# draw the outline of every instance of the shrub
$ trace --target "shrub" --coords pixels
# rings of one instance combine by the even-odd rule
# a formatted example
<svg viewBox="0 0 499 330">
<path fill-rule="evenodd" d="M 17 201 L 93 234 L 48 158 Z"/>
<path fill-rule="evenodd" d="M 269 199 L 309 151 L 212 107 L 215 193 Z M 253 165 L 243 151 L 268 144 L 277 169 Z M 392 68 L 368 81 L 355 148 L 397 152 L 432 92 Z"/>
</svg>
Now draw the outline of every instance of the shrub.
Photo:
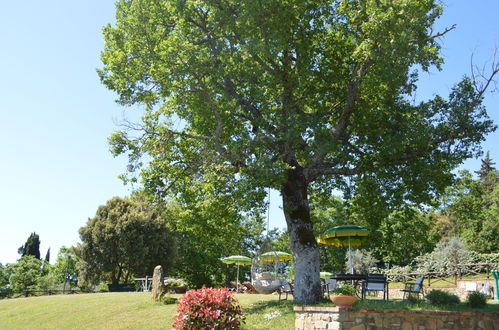
<svg viewBox="0 0 499 330">
<path fill-rule="evenodd" d="M 342 285 L 344 286 L 339 286 L 334 289 L 331 293 L 333 295 L 340 295 L 355 296 L 356 292 L 355 288 L 351 285 Z"/>
<path fill-rule="evenodd" d="M 189 290 L 180 300 L 178 307 L 177 312 L 173 326 L 174 329 L 238 329 L 245 319 L 242 312 L 241 307 L 237 304 L 237 300 L 233 298 L 227 288 L 218 289 L 210 288 L 204 288 L 197 290 Z"/>
<path fill-rule="evenodd" d="M 427 294 L 426 298 L 429 302 L 430 303 L 434 305 L 447 305 L 447 306 L 459 304 L 460 300 L 457 296 L 441 290 L 432 290 Z"/>
<path fill-rule="evenodd" d="M 416 295 L 410 294 L 407 297 L 407 301 L 411 304 L 416 305 L 414 304 L 418 304 L 423 300 L 421 299 Z"/>
<path fill-rule="evenodd" d="M 486 306 L 487 304 L 487 297 L 483 294 L 479 292 L 475 291 L 468 294 L 467 299 L 467 303 L 470 307 L 475 308 L 481 308 Z"/>
</svg>

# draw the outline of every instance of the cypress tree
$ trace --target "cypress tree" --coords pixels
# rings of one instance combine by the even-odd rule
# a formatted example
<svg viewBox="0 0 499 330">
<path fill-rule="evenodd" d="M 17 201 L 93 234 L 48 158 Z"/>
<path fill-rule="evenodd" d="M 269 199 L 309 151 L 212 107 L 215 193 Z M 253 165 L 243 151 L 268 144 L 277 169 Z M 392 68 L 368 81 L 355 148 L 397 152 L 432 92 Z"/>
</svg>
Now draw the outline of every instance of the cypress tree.
<svg viewBox="0 0 499 330">
<path fill-rule="evenodd" d="M 40 244 L 39 235 L 34 232 L 28 237 L 28 238 L 25 244 L 18 249 L 18 253 L 22 256 L 31 255 L 40 260 L 40 252 L 39 248 Z"/>
</svg>

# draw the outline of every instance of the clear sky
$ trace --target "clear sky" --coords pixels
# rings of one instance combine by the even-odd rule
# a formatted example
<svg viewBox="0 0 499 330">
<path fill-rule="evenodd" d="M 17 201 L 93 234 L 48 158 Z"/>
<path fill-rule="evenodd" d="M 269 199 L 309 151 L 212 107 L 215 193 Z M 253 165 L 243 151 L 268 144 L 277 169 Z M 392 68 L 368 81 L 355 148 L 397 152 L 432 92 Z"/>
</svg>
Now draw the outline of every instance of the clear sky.
<svg viewBox="0 0 499 330">
<path fill-rule="evenodd" d="M 108 151 L 107 138 L 115 129 L 125 110 L 114 103 L 115 96 L 101 85 L 95 71 L 100 65 L 99 55 L 103 45 L 101 30 L 104 25 L 114 21 L 114 1 L 98 0 L 77 1 L 59 0 L 0 1 L 0 249 L 0 262 L 4 264 L 18 260 L 17 250 L 33 231 L 40 235 L 42 256 L 51 248 L 52 261 L 61 245 L 73 246 L 79 241 L 78 229 L 85 224 L 89 217 L 93 217 L 97 208 L 113 196 L 124 196 L 130 193 L 117 177 L 125 170 L 126 158 L 113 158 Z M 444 15 L 437 25 L 438 31 L 455 23 L 457 28 L 441 39 L 446 62 L 442 72 L 433 71 L 430 75 L 422 75 L 418 99 L 437 93 L 445 96 L 456 81 L 470 71 L 470 61 L 472 53 L 477 64 L 490 63 L 495 46 L 499 44 L 499 26 L 496 22 L 499 5 L 498 0 L 480 0 L 476 1 L 450 0 L 446 2 Z M 285 227 L 278 194 L 271 195 L 270 227 Z M 484 144 L 484 150 L 490 150 L 492 158 L 499 164 L 499 133 L 493 133 Z M 492 118 L 499 124 L 499 95 L 488 95 L 485 103 Z M 476 170 L 480 160 L 469 160 L 461 167 Z M 139 109 L 127 109 L 128 116 L 136 117 Z"/>
</svg>

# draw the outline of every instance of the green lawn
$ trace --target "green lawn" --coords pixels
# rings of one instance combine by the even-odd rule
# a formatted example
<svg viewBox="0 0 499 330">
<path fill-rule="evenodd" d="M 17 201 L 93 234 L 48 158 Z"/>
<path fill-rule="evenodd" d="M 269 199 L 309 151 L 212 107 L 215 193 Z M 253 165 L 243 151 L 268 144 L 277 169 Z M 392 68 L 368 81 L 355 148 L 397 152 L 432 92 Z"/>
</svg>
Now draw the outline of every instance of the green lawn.
<svg viewBox="0 0 499 330">
<path fill-rule="evenodd" d="M 97 293 L 93 294 L 61 295 L 10 299 L 0 300 L 0 329 L 171 329 L 177 306 L 174 304 L 168 305 L 152 302 L 150 293 Z M 277 295 L 263 295 L 237 294 L 236 298 L 242 306 L 247 321 L 242 329 L 294 329 L 294 317 L 292 297 L 289 301 L 278 302 Z M 398 300 L 387 303 L 369 300 L 356 303 L 355 308 L 430 310 L 440 309 L 424 302 L 414 305 Z M 493 312 L 499 312 L 499 303 L 489 301 L 488 307 L 478 311 Z M 473 311 L 463 303 L 450 310 Z M 332 302 L 323 302 L 318 306 L 333 306 Z"/>
<path fill-rule="evenodd" d="M 92 294 L 64 295 L 9 299 L 0 300 L 0 329 L 170 329 L 176 312 L 176 304 L 166 305 L 152 302 L 150 293 L 96 293 Z M 239 294 L 235 296 L 239 301 L 247 318 L 246 324 L 242 329 L 292 329 L 294 325 L 294 315 L 292 301 L 277 303 L 278 297 L 274 295 L 259 295 Z"/>
</svg>

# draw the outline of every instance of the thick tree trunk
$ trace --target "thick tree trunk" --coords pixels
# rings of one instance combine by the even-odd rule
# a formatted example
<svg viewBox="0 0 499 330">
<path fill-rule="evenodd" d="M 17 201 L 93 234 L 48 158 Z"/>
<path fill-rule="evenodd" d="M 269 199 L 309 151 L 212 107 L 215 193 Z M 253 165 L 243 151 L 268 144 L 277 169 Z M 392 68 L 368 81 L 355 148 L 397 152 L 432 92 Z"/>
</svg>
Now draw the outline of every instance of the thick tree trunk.
<svg viewBox="0 0 499 330">
<path fill-rule="evenodd" d="M 289 170 L 287 174 L 287 181 L 282 189 L 283 206 L 289 234 L 290 234 L 290 242 L 293 253 L 295 265 L 295 280 L 294 301 L 301 304 L 319 302 L 322 294 L 320 280 L 320 260 L 319 251 L 315 237 L 313 233 L 313 228 L 310 216 L 310 211 L 307 192 L 308 184 L 305 179 L 302 168 Z"/>
</svg>

